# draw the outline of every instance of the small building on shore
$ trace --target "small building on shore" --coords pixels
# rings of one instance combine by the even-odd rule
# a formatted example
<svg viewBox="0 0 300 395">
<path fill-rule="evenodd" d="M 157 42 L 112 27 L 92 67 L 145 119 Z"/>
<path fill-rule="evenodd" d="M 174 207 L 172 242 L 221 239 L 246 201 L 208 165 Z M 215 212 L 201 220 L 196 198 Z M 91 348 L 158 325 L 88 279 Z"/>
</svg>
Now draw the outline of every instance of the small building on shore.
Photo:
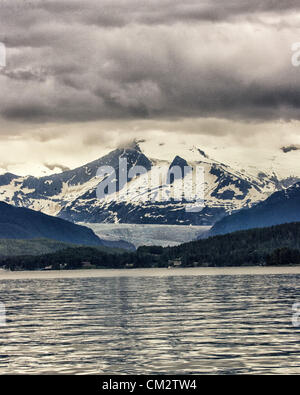
<svg viewBox="0 0 300 395">
<path fill-rule="evenodd" d="M 179 258 L 177 258 L 173 260 L 169 260 L 168 263 L 169 267 L 180 267 L 182 264 L 182 260 Z"/>
<path fill-rule="evenodd" d="M 132 263 L 127 263 L 125 266 L 125 268 L 134 268 L 134 264 Z"/>
</svg>

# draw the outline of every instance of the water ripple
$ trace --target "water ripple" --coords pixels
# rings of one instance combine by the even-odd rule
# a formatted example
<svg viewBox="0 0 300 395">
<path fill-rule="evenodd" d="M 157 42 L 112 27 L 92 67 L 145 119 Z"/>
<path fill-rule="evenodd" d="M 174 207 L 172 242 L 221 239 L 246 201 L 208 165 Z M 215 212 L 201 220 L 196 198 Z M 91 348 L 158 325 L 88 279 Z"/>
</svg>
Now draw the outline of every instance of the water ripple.
<svg viewBox="0 0 300 395">
<path fill-rule="evenodd" d="M 293 302 L 300 302 L 299 274 L 237 275 L 208 275 L 200 276 L 190 275 L 138 276 L 130 275 L 126 276 L 48 279 L 44 278 L 6 279 L 0 280 L 0 299 L 7 307 L 7 325 L 0 328 L 0 373 L 62 373 L 151 374 L 160 373 L 180 374 L 197 373 L 256 373 L 260 374 L 279 373 L 300 373 L 299 328 L 293 327 L 291 321 Z"/>
</svg>

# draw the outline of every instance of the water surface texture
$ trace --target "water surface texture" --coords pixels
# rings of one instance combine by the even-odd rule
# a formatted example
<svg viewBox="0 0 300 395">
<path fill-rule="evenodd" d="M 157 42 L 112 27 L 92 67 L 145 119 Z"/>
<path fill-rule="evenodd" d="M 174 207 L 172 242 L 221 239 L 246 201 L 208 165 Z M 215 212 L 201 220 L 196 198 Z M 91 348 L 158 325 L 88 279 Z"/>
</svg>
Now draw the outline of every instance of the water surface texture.
<svg viewBox="0 0 300 395">
<path fill-rule="evenodd" d="M 292 304 L 300 301 L 300 269 L 275 270 L 260 268 L 255 275 L 250 275 L 251 270 L 217 269 L 166 270 L 86 271 L 62 273 L 12 273 L 0 275 L 0 301 L 5 304 L 7 311 L 7 325 L 0 328 L 0 373 L 59 374 L 74 373 L 79 374 L 133 374 L 162 373 L 185 374 L 216 373 L 222 374 L 245 373 L 300 373 L 300 353 L 299 349 L 300 329 L 292 325 Z"/>
</svg>

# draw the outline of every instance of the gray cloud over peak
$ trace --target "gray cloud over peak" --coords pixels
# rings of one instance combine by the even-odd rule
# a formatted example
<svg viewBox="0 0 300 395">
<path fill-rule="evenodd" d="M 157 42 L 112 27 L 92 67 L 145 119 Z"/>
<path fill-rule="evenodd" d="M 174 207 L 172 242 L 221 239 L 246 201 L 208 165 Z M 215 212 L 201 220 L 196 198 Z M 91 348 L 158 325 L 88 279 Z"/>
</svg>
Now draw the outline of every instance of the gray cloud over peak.
<svg viewBox="0 0 300 395">
<path fill-rule="evenodd" d="M 59 169 L 63 172 L 69 170 L 70 170 L 70 168 L 61 164 L 57 163 L 49 164 L 51 163 L 44 163 L 44 166 L 50 170 L 55 170 L 56 168 Z"/>
<path fill-rule="evenodd" d="M 283 120 L 300 119 L 300 68 L 291 67 L 291 44 L 300 38 L 300 30 L 297 25 L 300 8 L 299 1 L 274 1 L 214 0 L 200 1 L 154 0 L 146 2 L 139 0 L 33 0 L 29 1 L 11 0 L 0 2 L 0 15 L 1 23 L 0 40 L 7 44 L 7 67 L 0 71 L 0 116 L 5 120 L 31 123 L 50 122 L 82 122 L 102 120 L 165 119 L 211 117 L 246 121 Z"/>
</svg>

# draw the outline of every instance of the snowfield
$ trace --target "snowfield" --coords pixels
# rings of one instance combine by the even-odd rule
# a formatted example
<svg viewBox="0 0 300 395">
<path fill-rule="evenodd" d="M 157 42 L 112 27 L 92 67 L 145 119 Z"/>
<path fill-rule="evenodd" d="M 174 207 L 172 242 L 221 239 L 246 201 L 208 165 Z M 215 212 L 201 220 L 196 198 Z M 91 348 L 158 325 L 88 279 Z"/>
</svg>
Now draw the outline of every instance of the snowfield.
<svg viewBox="0 0 300 395">
<path fill-rule="evenodd" d="M 176 147 L 156 141 L 142 142 L 133 141 L 129 146 L 118 148 L 104 156 L 78 168 L 43 177 L 19 176 L 10 173 L 0 174 L 0 200 L 18 207 L 25 207 L 73 222 L 95 223 L 138 224 L 193 226 L 211 226 L 225 216 L 241 209 L 248 208 L 268 198 L 272 193 L 287 188 L 300 179 L 298 172 L 291 171 L 289 179 L 281 179 L 272 169 L 268 172 L 263 172 L 264 168 L 254 168 L 248 173 L 246 163 L 230 166 L 232 157 L 227 164 L 221 162 L 219 157 L 214 159 L 201 147 L 180 145 Z M 115 177 L 98 177 L 98 170 L 104 167 L 113 169 Z M 200 169 L 204 177 L 194 177 L 183 171 L 188 166 L 194 169 Z M 167 176 L 169 171 L 174 165 L 180 170 L 181 175 L 172 181 Z M 119 173 L 123 174 L 120 159 L 126 162 L 125 183 L 118 181 Z M 134 167 L 146 170 L 136 176 L 128 175 Z M 281 159 L 287 161 L 294 153 L 284 154 L 281 149 L 278 154 Z M 104 192 L 106 188 L 109 192 L 99 196 L 99 185 Z M 164 177 L 160 177 L 159 168 L 165 168 Z M 184 183 L 184 194 L 182 189 Z"/>
</svg>

